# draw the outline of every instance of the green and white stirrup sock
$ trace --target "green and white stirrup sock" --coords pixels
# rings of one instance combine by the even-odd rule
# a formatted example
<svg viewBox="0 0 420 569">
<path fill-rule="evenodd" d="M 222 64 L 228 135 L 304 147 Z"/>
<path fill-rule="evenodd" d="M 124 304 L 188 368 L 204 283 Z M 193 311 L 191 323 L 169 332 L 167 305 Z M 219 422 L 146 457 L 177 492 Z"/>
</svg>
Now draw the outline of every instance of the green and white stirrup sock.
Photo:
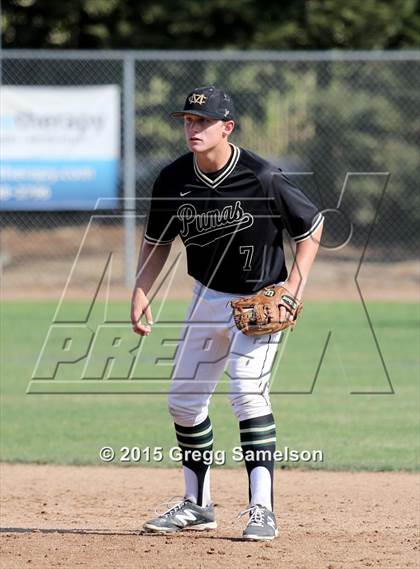
<svg viewBox="0 0 420 569">
<path fill-rule="evenodd" d="M 182 461 L 184 473 L 185 489 L 185 498 L 189 499 L 200 506 L 206 506 L 211 503 L 210 486 L 210 469 L 209 460 L 213 446 L 213 434 L 211 422 L 208 416 L 203 422 L 198 425 L 191 427 L 186 427 L 175 424 L 175 428 L 178 444 L 182 452 Z"/>
<path fill-rule="evenodd" d="M 273 496 L 274 456 L 276 441 L 276 428 L 273 415 L 271 413 L 264 416 L 239 421 L 241 445 L 248 476 L 249 484 L 249 501 L 250 505 L 260 504 L 273 511 Z"/>
</svg>

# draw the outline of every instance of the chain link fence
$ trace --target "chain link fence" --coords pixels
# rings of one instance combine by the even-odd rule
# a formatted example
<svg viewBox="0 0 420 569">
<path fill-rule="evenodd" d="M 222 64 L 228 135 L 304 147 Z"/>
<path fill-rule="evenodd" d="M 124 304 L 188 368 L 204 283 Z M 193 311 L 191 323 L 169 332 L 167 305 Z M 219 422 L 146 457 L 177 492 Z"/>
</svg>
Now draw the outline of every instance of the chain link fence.
<svg viewBox="0 0 420 569">
<path fill-rule="evenodd" d="M 340 273 L 340 261 L 352 261 L 355 268 L 361 257 L 368 263 L 412 263 L 418 251 L 419 194 L 418 187 L 418 156 L 420 92 L 420 54 L 415 52 L 50 52 L 2 51 L 1 67 L 2 85 L 59 86 L 118 85 L 121 90 L 121 162 L 118 186 L 119 206 L 111 211 L 1 211 L 3 291 L 23 296 L 31 289 L 34 294 L 55 298 L 63 290 L 83 240 L 85 244 L 72 280 L 80 291 L 96 285 L 111 252 L 114 260 L 111 282 L 117 287 L 132 283 L 143 224 L 154 179 L 162 167 L 186 151 L 181 123 L 168 117 L 170 112 L 181 107 L 188 92 L 199 85 L 216 84 L 232 93 L 239 120 L 231 141 L 249 149 L 280 165 L 326 213 L 326 226 L 321 256 Z M 348 234 L 349 222 L 353 227 L 351 241 L 341 248 Z"/>
</svg>

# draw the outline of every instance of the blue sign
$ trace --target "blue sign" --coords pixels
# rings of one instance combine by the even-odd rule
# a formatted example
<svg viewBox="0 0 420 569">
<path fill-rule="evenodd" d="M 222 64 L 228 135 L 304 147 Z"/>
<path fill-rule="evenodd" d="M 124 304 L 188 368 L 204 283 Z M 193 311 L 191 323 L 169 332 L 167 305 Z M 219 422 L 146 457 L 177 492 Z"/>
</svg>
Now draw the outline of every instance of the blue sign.
<svg viewBox="0 0 420 569">
<path fill-rule="evenodd" d="M 18 160 L 8 160 L 1 163 L 0 170 L 0 210 L 87 210 L 94 209 L 98 200 L 102 198 L 112 198 L 101 201 L 100 208 L 116 208 L 118 204 L 117 196 L 119 160 L 108 160 L 71 161 L 43 160 L 34 161 Z"/>
</svg>

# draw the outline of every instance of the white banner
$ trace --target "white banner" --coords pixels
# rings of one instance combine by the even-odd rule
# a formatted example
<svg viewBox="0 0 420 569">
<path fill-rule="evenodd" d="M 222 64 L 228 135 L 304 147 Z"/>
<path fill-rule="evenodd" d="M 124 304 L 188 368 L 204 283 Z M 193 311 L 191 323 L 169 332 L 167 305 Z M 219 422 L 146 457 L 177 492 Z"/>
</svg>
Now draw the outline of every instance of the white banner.
<svg viewBox="0 0 420 569">
<path fill-rule="evenodd" d="M 87 87 L 19 87 L 5 86 L 0 90 L 0 209 L 91 209 L 99 198 L 115 198 L 104 202 L 114 208 L 116 203 L 120 146 L 120 88 L 116 85 Z"/>
</svg>

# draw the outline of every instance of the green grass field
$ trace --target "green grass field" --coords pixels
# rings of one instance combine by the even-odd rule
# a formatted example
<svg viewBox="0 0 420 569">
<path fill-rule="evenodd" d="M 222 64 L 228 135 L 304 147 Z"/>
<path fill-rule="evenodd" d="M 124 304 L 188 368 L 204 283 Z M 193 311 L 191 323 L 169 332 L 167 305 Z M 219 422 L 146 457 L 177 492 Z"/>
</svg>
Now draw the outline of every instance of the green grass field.
<svg viewBox="0 0 420 569">
<path fill-rule="evenodd" d="M 298 463 L 304 467 L 332 469 L 414 470 L 418 468 L 418 424 L 419 412 L 417 306 L 411 303 L 371 302 L 368 306 L 383 364 L 361 303 L 308 303 L 295 332 L 289 335 L 280 363 L 273 374 L 271 399 L 278 426 L 278 449 L 321 449 L 324 454 L 324 463 Z M 159 376 L 170 377 L 170 364 L 154 365 L 155 357 L 169 358 L 175 347 L 159 345 L 168 331 L 158 325 L 151 336 L 145 340 L 138 374 L 145 379 L 111 379 L 124 373 L 125 361 L 108 367 L 105 379 L 75 381 L 83 372 L 85 361 L 60 366 L 54 379 L 30 382 L 36 362 L 55 312 L 54 303 L 6 302 L 2 308 L 1 426 L 1 459 L 5 461 L 86 464 L 100 464 L 99 449 L 107 444 L 114 448 L 119 459 L 121 447 L 163 447 L 165 460 L 151 465 L 172 466 L 176 464 L 168 459 L 168 449 L 176 445 L 171 420 L 167 412 L 165 393 L 169 382 Z M 239 444 L 237 423 L 231 411 L 227 395 L 228 384 L 225 376 L 212 400 L 210 411 L 215 433 L 215 449 L 227 450 L 228 465 L 236 465 L 231 459 L 231 449 Z M 94 346 L 94 354 L 88 367 L 88 377 L 96 377 L 104 367 L 107 337 L 105 332 Z M 186 302 L 169 301 L 160 319 L 181 322 L 186 309 Z M 86 304 L 74 302 L 65 306 L 59 318 L 77 321 L 86 313 Z M 128 303 L 116 302 L 109 307 L 108 318 L 126 320 L 129 309 Z M 47 351 L 40 368 L 46 377 L 55 364 L 55 354 Z M 89 328 L 95 330 L 102 317 L 103 305 L 98 304 L 89 320 Z M 105 394 L 59 393 L 60 389 L 66 391 L 73 389 L 109 391 Z M 312 393 L 311 389 L 329 331 L 331 335 Z M 136 338 L 128 327 L 120 333 L 130 341 Z M 179 326 L 171 327 L 170 337 L 176 338 Z M 46 388 L 57 393 L 46 395 L 35 392 Z M 395 393 L 391 395 L 387 372 Z M 54 340 L 62 342 L 66 331 Z M 292 463 L 281 463 L 287 467 L 297 466 Z M 77 349 L 83 349 L 82 336 Z"/>
</svg>

